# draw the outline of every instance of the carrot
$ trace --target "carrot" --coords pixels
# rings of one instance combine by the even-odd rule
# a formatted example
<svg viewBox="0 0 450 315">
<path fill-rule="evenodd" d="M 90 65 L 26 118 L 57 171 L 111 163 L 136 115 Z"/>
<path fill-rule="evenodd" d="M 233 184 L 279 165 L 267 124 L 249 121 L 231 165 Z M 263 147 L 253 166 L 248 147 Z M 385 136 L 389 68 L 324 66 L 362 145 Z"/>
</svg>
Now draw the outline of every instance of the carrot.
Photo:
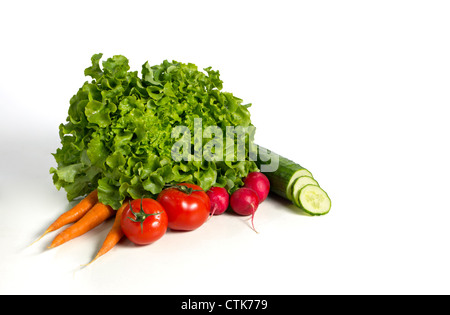
<svg viewBox="0 0 450 315">
<path fill-rule="evenodd" d="M 115 246 L 120 240 L 124 234 L 121 228 L 121 220 L 122 214 L 124 210 L 128 205 L 127 201 L 125 200 L 121 207 L 117 210 L 114 223 L 111 229 L 107 235 L 101 247 L 96 255 L 92 261 L 88 265 L 95 261 L 96 259 L 105 254 Z"/>
<path fill-rule="evenodd" d="M 44 236 L 48 233 L 57 230 L 62 227 L 66 225 L 77 221 L 85 215 L 98 201 L 98 195 L 97 190 L 94 190 L 76 205 L 73 208 L 59 216 L 46 230 L 36 241 L 31 244 L 31 245 L 40 240 Z"/>
<path fill-rule="evenodd" d="M 115 211 L 109 206 L 103 204 L 99 202 L 97 202 L 81 219 L 57 235 L 51 244 L 48 248 L 53 248 L 58 246 L 89 231 L 97 226 L 103 222 L 110 217 L 114 215 Z"/>
</svg>

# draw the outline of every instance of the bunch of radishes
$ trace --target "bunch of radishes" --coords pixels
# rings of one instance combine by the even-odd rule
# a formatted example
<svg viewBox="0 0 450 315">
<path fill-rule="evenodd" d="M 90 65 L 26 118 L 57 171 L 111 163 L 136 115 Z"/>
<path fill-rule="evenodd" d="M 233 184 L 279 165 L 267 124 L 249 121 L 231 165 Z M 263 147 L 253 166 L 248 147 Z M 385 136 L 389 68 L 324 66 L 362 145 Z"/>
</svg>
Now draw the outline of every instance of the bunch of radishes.
<svg viewBox="0 0 450 315">
<path fill-rule="evenodd" d="M 238 214 L 244 216 L 251 215 L 252 228 L 256 231 L 253 224 L 254 215 L 260 203 L 266 199 L 269 193 L 270 187 L 270 183 L 267 177 L 263 174 L 259 172 L 251 172 L 244 180 L 244 186 L 235 191 L 230 197 L 226 189 L 221 187 L 212 187 L 207 193 L 211 202 L 211 215 L 219 215 L 225 212 L 228 208 L 230 206 L 233 211 Z"/>
</svg>

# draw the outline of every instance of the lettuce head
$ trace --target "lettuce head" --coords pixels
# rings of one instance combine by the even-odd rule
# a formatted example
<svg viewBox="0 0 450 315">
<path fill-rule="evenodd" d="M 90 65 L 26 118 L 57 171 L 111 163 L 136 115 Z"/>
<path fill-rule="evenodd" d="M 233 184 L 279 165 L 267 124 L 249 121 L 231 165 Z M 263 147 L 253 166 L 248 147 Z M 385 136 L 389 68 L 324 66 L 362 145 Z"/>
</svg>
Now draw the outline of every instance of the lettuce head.
<svg viewBox="0 0 450 315">
<path fill-rule="evenodd" d="M 179 139 L 173 137 L 173 129 L 178 126 L 185 126 L 191 135 L 190 145 L 194 148 L 199 140 L 203 146 L 211 139 L 202 137 L 196 141 L 194 135 L 198 131 L 195 122 L 201 119 L 201 131 L 210 126 L 216 126 L 225 133 L 228 127 L 252 127 L 248 108 L 251 104 L 245 104 L 231 93 L 222 91 L 223 83 L 219 77 L 219 72 L 206 67 L 202 72 L 193 64 L 166 60 L 162 64 L 152 66 L 147 62 L 142 66 L 141 75 L 136 71 L 130 71 L 128 59 L 118 54 L 100 63 L 103 54 L 96 54 L 91 59 L 92 65 L 83 72 L 89 78 L 70 100 L 67 121 L 59 126 L 61 145 L 53 155 L 58 166 L 50 168 L 54 184 L 58 190 L 62 188 L 66 191 L 68 200 L 83 196 L 97 188 L 100 202 L 118 209 L 125 198 L 155 197 L 166 185 L 183 182 L 195 183 L 206 190 L 213 186 L 225 187 L 231 193 L 244 184 L 242 180 L 249 172 L 258 170 L 256 164 L 250 160 L 246 150 L 244 159 L 237 159 L 223 158 L 212 159 L 194 158 L 191 151 L 188 159 L 176 160 L 172 158 L 172 149 Z M 223 137 L 223 146 L 237 146 L 237 137 Z M 246 145 L 253 142 L 253 134 L 248 134 L 245 139 Z"/>
</svg>

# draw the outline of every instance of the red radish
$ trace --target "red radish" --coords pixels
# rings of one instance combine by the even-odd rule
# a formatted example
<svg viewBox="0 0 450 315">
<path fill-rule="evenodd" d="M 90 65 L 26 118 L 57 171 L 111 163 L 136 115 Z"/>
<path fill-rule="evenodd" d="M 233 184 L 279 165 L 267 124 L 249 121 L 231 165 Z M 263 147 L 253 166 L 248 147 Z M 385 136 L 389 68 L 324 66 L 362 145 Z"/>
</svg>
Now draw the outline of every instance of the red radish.
<svg viewBox="0 0 450 315">
<path fill-rule="evenodd" d="M 230 204 L 233 211 L 240 215 L 246 216 L 247 215 L 252 215 L 252 226 L 254 231 L 256 232 L 253 221 L 255 213 L 258 207 L 259 203 L 259 198 L 257 193 L 250 188 L 242 187 L 233 193 L 230 198 Z"/>
<path fill-rule="evenodd" d="M 258 194 L 259 199 L 259 203 L 263 202 L 267 197 L 269 193 L 270 187 L 270 183 L 268 179 L 263 173 L 259 172 L 252 172 L 248 174 L 248 175 L 244 180 L 244 186 L 253 190 Z"/>
<path fill-rule="evenodd" d="M 207 195 L 209 196 L 211 205 L 211 215 L 219 215 L 225 212 L 227 209 L 229 205 L 229 200 L 230 198 L 228 193 L 226 189 L 221 187 L 213 187 L 208 190 Z"/>
</svg>

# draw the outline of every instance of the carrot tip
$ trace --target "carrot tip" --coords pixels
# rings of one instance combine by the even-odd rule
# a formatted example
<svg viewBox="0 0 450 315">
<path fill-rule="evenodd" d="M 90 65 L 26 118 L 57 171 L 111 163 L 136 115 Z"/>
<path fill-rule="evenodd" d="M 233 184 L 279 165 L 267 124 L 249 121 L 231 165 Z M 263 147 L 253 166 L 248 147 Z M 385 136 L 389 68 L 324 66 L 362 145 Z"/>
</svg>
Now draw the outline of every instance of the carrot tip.
<svg viewBox="0 0 450 315">
<path fill-rule="evenodd" d="M 43 238 L 47 233 L 51 232 L 48 228 L 41 236 L 29 245 L 28 246 L 28 247 L 31 246 Z"/>
<path fill-rule="evenodd" d="M 60 245 L 61 244 L 56 244 L 53 242 L 46 248 L 50 249 L 54 248 Z"/>
<path fill-rule="evenodd" d="M 91 264 L 101 256 L 96 255 L 98 256 L 93 257 L 95 258 L 93 259 L 87 264 L 83 264 L 79 267 L 86 267 L 90 265 Z"/>
</svg>

